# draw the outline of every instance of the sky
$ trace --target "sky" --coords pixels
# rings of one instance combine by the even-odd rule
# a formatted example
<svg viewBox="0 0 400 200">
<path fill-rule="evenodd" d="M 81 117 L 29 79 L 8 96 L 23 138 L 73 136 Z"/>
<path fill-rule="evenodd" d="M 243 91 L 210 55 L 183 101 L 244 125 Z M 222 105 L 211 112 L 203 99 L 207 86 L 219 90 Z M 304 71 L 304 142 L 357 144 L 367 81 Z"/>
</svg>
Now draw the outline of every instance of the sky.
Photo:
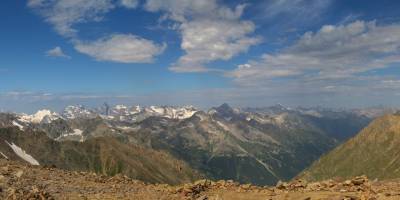
<svg viewBox="0 0 400 200">
<path fill-rule="evenodd" d="M 200 108 L 206 108 L 224 103 L 242 107 L 262 107 L 279 103 L 290 106 L 361 107 L 380 105 L 400 106 L 400 98 L 400 2 L 394 0 L 202 0 L 23 0 L 1 2 L 0 13 L 0 111 L 32 112 L 43 107 L 58 110 L 67 105 L 78 104 L 97 106 L 103 103 L 137 105 L 193 105 Z"/>
</svg>

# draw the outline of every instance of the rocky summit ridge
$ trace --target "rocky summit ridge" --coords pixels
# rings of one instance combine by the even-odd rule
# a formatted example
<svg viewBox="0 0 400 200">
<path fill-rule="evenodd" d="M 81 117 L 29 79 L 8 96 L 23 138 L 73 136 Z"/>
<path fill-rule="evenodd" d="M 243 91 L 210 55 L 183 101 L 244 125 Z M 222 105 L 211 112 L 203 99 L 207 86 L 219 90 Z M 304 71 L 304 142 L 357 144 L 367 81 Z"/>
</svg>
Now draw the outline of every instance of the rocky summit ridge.
<svg viewBox="0 0 400 200">
<path fill-rule="evenodd" d="M 289 200 L 293 199 L 310 200 L 314 199 L 329 200 L 394 200 L 400 198 L 400 180 L 384 181 L 371 181 L 365 176 L 360 176 L 345 180 L 329 180 L 317 182 L 308 182 L 299 179 L 288 182 L 280 182 L 275 186 L 257 186 L 249 184 L 242 184 L 229 180 L 211 181 L 206 179 L 175 186 L 164 184 L 150 184 L 129 178 L 120 174 L 111 177 L 88 172 L 68 171 L 61 170 L 50 166 L 32 166 L 10 161 L 0 158 L 0 199 L 36 199 L 40 200 L 63 199 L 141 199 L 146 200 L 155 199 L 210 200 L 222 199 L 237 200 L 266 200 Z"/>
</svg>

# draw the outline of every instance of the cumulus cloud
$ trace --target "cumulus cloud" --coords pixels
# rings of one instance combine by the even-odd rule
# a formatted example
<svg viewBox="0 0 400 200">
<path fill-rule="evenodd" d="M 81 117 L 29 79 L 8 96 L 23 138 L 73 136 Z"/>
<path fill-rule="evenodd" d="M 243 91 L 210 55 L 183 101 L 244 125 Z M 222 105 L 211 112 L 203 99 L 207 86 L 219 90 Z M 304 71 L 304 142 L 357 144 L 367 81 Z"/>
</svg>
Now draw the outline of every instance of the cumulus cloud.
<svg viewBox="0 0 400 200">
<path fill-rule="evenodd" d="M 187 0 L 147 0 L 145 6 L 148 11 L 154 12 L 161 11 L 165 11 L 169 18 L 172 18 L 173 20 L 182 22 L 187 20 L 188 17 L 197 16 L 202 16 L 213 15 L 218 14 L 213 11 L 216 11 L 218 7 L 216 0 L 197 1 Z"/>
<path fill-rule="evenodd" d="M 400 63 L 400 24 L 392 24 L 378 25 L 374 22 L 356 21 L 346 25 L 324 26 L 315 32 L 307 32 L 291 45 L 275 53 L 264 54 L 258 60 L 251 60 L 246 63 L 238 65 L 236 69 L 226 73 L 227 76 L 232 78 L 236 87 L 243 91 L 251 91 L 264 94 L 264 100 L 269 101 L 268 97 L 293 104 L 313 105 L 356 106 L 376 102 L 391 104 L 396 103 L 391 99 L 400 88 L 400 82 L 399 77 L 384 72 L 386 68 L 391 68 Z M 243 94 L 252 96 L 251 93 L 245 92 Z"/>
<path fill-rule="evenodd" d="M 103 38 L 96 41 L 88 42 L 78 42 L 75 46 L 76 50 L 81 53 L 91 56 L 100 61 L 110 61 L 124 63 L 147 63 L 152 62 L 154 57 L 162 53 L 166 47 L 166 44 L 161 45 L 156 44 L 153 42 L 133 35 L 127 34 L 116 34 L 109 37 Z"/>
<path fill-rule="evenodd" d="M 115 7 L 112 0 L 60 0 L 56 1 L 52 0 L 28 0 L 28 6 L 38 12 L 42 16 L 44 17 L 47 22 L 53 25 L 55 29 L 60 35 L 68 37 L 72 37 L 76 36 L 77 32 L 73 25 L 86 22 L 95 21 L 99 21 L 103 19 L 103 15 L 111 10 Z"/>
<path fill-rule="evenodd" d="M 92 22 L 101 21 L 104 17 L 104 15 L 112 10 L 118 6 L 120 6 L 132 9 L 137 7 L 139 3 L 138 0 L 118 0 L 120 1 L 112 0 L 55 0 L 28 0 L 27 6 L 34 10 L 45 19 L 48 23 L 52 24 L 57 32 L 61 35 L 67 37 L 76 37 L 78 30 L 74 28 L 74 25 L 87 22 Z"/>
<path fill-rule="evenodd" d="M 137 7 L 139 3 L 139 1 L 137 0 L 121 0 L 121 5 L 127 8 L 132 9 Z"/>
<path fill-rule="evenodd" d="M 297 41 L 291 46 L 280 52 L 273 54 L 264 54 L 260 60 L 250 61 L 245 64 L 247 67 L 238 66 L 236 70 L 229 72 L 227 75 L 234 78 L 239 84 L 250 84 L 258 82 L 262 80 L 286 77 L 291 77 L 296 81 L 322 80 L 352 78 L 358 74 L 375 69 L 384 68 L 391 64 L 400 62 L 400 24 L 394 24 L 378 26 L 374 21 L 370 22 L 357 21 L 349 24 L 336 26 L 330 25 L 323 26 L 318 32 L 307 32 Z"/>
<path fill-rule="evenodd" d="M 179 59 L 178 63 L 170 68 L 172 70 L 178 72 L 186 72 L 192 70 L 196 71 L 197 69 L 202 70 L 202 69 L 207 70 L 202 65 L 215 60 L 229 60 L 234 56 L 242 52 L 246 52 L 250 46 L 254 45 L 260 42 L 260 38 L 254 37 L 246 37 L 247 34 L 253 32 L 255 28 L 253 23 L 246 21 L 239 22 L 237 21 L 230 21 L 220 20 L 218 21 L 205 19 L 207 20 L 198 20 L 182 24 L 181 28 L 182 38 L 181 48 L 187 53 Z"/>
<path fill-rule="evenodd" d="M 257 44 L 262 40 L 258 37 L 249 36 L 255 31 L 255 25 L 250 21 L 241 20 L 240 18 L 246 5 L 240 4 L 233 9 L 220 5 L 215 0 L 203 1 L 177 0 L 148 0 L 145 6 L 147 10 L 154 12 L 159 11 L 163 11 L 167 13 L 165 18 L 173 20 L 178 23 L 177 30 L 181 32 L 182 40 L 181 47 L 186 53 L 175 63 L 169 69 L 176 72 L 202 72 L 214 70 L 206 67 L 206 64 L 218 60 L 228 60 L 240 53 L 247 51 L 250 46 Z"/>
<path fill-rule="evenodd" d="M 57 32 L 71 41 L 77 51 L 90 56 L 100 61 L 108 61 L 124 63 L 145 63 L 152 62 L 154 57 L 162 53 L 167 45 L 159 45 L 151 41 L 132 34 L 112 34 L 107 37 L 92 41 L 81 41 L 78 35 L 78 30 L 73 26 L 77 24 L 102 20 L 105 14 L 118 6 L 122 6 L 131 9 L 135 8 L 139 5 L 139 0 L 56 0 L 28 0 L 28 6 L 38 12 L 48 23 L 52 24 Z M 62 51 L 60 47 L 55 48 L 45 53 L 49 56 L 68 57 Z"/>
<path fill-rule="evenodd" d="M 317 17 L 322 12 L 331 4 L 332 0 L 270 0 L 272 1 L 267 1 L 260 7 L 264 9 L 263 15 L 268 18 L 282 17 L 282 15 L 290 15 L 304 18 L 308 18 L 308 19 Z"/>
<path fill-rule="evenodd" d="M 303 29 L 311 25 L 315 24 L 319 24 L 325 13 L 329 12 L 330 5 L 335 1 L 329 0 L 271 0 L 267 1 L 263 1 L 254 5 L 255 9 L 255 13 L 254 14 L 255 18 L 263 20 L 261 22 L 269 25 L 272 30 L 286 30 L 279 34 L 284 34 L 288 32 L 292 32 Z"/>
<path fill-rule="evenodd" d="M 57 46 L 56 47 L 47 51 L 46 52 L 46 56 L 53 57 L 57 57 L 70 58 L 70 56 L 66 55 L 61 48 L 62 47 Z"/>
</svg>

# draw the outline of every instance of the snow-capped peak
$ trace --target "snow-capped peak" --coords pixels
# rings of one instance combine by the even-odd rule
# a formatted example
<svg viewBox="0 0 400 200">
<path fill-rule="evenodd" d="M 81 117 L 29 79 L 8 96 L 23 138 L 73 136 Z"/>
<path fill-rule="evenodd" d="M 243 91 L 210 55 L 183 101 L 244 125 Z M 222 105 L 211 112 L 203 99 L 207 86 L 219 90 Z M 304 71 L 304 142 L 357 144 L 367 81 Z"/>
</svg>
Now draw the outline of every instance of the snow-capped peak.
<svg viewBox="0 0 400 200">
<path fill-rule="evenodd" d="M 88 109 L 81 105 L 72 105 L 65 107 L 60 115 L 56 113 L 49 110 L 40 110 L 36 113 L 31 115 L 25 114 L 19 114 L 17 122 L 21 122 L 23 126 L 25 122 L 26 123 L 49 123 L 54 120 L 59 119 L 64 119 L 68 120 L 80 118 L 84 118 L 88 119 L 98 117 L 108 120 L 129 121 L 135 121 L 142 120 L 148 117 L 153 116 L 163 117 L 173 119 L 184 119 L 192 117 L 198 110 L 195 107 L 191 106 L 176 107 L 172 106 L 151 106 L 147 107 L 133 106 L 126 106 L 121 104 L 108 108 L 108 114 L 100 114 L 103 113 L 100 109 Z M 16 127 L 17 125 L 14 123 Z"/>
<path fill-rule="evenodd" d="M 127 106 L 123 105 L 116 105 L 114 108 L 114 109 L 119 110 L 124 110 L 128 109 Z"/>
<path fill-rule="evenodd" d="M 151 112 L 156 114 L 163 115 L 165 113 L 165 109 L 162 107 L 154 106 L 150 106 L 149 109 L 145 109 L 149 112 Z"/>
<path fill-rule="evenodd" d="M 131 107 L 130 112 L 130 114 L 136 114 L 142 111 L 141 107 L 138 105 L 136 106 Z"/>
<path fill-rule="evenodd" d="M 130 118 L 129 116 L 135 115 L 141 111 L 140 107 L 138 106 L 129 107 L 124 105 L 117 105 L 110 109 L 109 115 L 115 117 L 116 117 L 121 120 L 124 121 Z"/>
<path fill-rule="evenodd" d="M 45 109 L 44 110 L 40 110 L 36 112 L 36 113 L 32 115 L 22 114 L 19 117 L 19 121 L 31 123 L 40 123 L 44 122 L 45 123 L 49 123 L 54 120 L 62 118 L 58 114 L 49 110 Z"/>
<path fill-rule="evenodd" d="M 62 114 L 62 116 L 68 119 L 83 118 L 93 118 L 93 117 L 97 116 L 96 113 L 90 110 L 85 108 L 84 106 L 80 105 L 73 105 L 75 106 L 70 105 L 72 106 L 67 106 L 64 110 Z"/>
<path fill-rule="evenodd" d="M 197 112 L 198 110 L 192 106 L 176 107 L 162 106 L 164 107 L 158 106 L 150 106 L 149 108 L 145 108 L 145 112 L 149 113 L 150 115 L 166 117 L 166 118 L 179 119 L 185 119 L 190 117 L 194 115 L 193 114 Z"/>
<path fill-rule="evenodd" d="M 175 118 L 182 119 L 189 118 L 193 116 L 198 110 L 192 106 L 187 106 L 177 109 L 175 109 Z"/>
</svg>

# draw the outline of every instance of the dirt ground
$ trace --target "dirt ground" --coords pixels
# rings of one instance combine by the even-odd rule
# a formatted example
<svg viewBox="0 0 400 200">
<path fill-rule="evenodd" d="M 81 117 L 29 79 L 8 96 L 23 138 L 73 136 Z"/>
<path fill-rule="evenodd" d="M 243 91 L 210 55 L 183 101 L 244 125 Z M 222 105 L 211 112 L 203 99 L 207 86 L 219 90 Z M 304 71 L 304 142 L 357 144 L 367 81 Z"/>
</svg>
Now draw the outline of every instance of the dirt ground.
<svg viewBox="0 0 400 200">
<path fill-rule="evenodd" d="M 87 172 L 72 172 L 49 167 L 35 166 L 8 161 L 4 159 L 0 159 L 0 199 L 102 199 L 128 199 L 149 200 L 158 199 L 162 200 L 179 199 L 212 200 L 309 200 L 319 199 L 334 200 L 372 200 L 376 199 L 391 200 L 400 200 L 400 180 L 386 181 L 369 181 L 367 177 L 363 176 L 348 180 L 339 181 L 329 180 L 321 182 L 309 183 L 302 180 L 296 180 L 289 183 L 279 183 L 274 187 L 266 187 L 254 186 L 249 184 L 241 185 L 232 181 L 217 181 L 201 180 L 193 183 L 177 186 L 171 186 L 163 184 L 148 184 L 120 175 L 109 177 Z"/>
</svg>

